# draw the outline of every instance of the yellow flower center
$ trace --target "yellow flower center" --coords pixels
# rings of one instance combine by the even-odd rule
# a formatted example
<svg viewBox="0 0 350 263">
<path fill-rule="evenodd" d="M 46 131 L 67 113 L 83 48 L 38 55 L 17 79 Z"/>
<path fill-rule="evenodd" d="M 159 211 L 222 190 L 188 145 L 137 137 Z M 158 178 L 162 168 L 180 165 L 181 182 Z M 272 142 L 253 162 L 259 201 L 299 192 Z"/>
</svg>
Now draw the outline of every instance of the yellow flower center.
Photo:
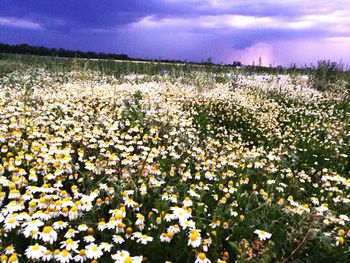
<svg viewBox="0 0 350 263">
<path fill-rule="evenodd" d="M 65 257 L 66 257 L 70 254 L 69 253 L 67 250 L 63 250 L 62 252 L 62 256 Z"/>
<path fill-rule="evenodd" d="M 52 228 L 51 226 L 46 226 L 44 227 L 42 232 L 45 234 L 49 234 L 51 232 Z"/>
<path fill-rule="evenodd" d="M 40 249 L 38 248 L 40 248 L 38 244 L 34 244 L 36 245 L 32 246 L 32 250 L 36 251 Z"/>
<path fill-rule="evenodd" d="M 346 232 L 342 229 L 341 228 L 338 232 L 339 237 L 340 236 L 343 236 L 345 233 Z"/>
<path fill-rule="evenodd" d="M 198 258 L 202 260 L 205 260 L 206 258 L 206 257 L 205 253 L 202 253 L 202 252 L 198 254 Z"/>
<path fill-rule="evenodd" d="M 17 254 L 15 253 L 13 253 L 8 260 L 8 262 L 16 262 L 18 259 Z"/>
<path fill-rule="evenodd" d="M 97 252 L 98 251 L 98 247 L 96 245 L 92 247 L 92 251 Z"/>
<path fill-rule="evenodd" d="M 9 224 L 12 224 L 16 222 L 17 221 L 13 218 L 10 218 L 8 221 Z"/>
<path fill-rule="evenodd" d="M 190 237 L 190 240 L 193 241 L 197 240 L 197 239 L 199 235 L 196 233 L 192 233 Z"/>
<path fill-rule="evenodd" d="M 345 239 L 342 237 L 338 237 L 338 241 L 339 245 L 343 245 L 345 243 Z"/>
<path fill-rule="evenodd" d="M 124 217 L 123 216 L 121 213 L 117 213 L 119 214 L 116 214 L 115 218 L 119 220 L 120 220 Z"/>
</svg>

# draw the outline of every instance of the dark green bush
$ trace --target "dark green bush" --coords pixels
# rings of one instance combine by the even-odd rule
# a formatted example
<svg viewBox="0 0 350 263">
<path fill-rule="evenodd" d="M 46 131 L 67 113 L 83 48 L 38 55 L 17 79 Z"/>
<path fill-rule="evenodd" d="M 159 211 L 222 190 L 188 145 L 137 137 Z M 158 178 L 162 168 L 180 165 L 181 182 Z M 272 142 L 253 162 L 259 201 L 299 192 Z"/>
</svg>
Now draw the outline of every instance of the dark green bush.
<svg viewBox="0 0 350 263">
<path fill-rule="evenodd" d="M 332 62 L 329 60 L 319 60 L 318 63 L 317 67 L 312 71 L 309 79 L 309 83 L 311 87 L 315 89 L 320 91 L 324 91 L 329 90 L 332 84 L 337 83 L 335 82 L 339 79 L 340 71 L 338 65 L 336 62 Z"/>
</svg>

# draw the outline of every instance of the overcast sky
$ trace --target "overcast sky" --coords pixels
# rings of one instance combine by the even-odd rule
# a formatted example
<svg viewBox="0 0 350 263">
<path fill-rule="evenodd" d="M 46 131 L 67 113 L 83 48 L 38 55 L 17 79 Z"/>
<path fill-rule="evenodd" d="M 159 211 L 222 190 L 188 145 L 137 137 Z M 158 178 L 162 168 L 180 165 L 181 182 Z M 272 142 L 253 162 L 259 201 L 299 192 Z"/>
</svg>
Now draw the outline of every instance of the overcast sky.
<svg viewBox="0 0 350 263">
<path fill-rule="evenodd" d="M 350 63 L 350 0 L 307 1 L 291 0 L 230 0 L 94 0 L 0 0 L 0 42 L 13 44 L 24 43 L 86 51 L 96 51 L 128 54 L 130 57 L 176 59 L 195 61 L 205 60 L 211 56 L 216 63 L 238 61 L 247 64 L 257 63 L 260 56 L 264 65 L 282 65 L 287 66 L 294 62 L 300 65 L 315 63 L 320 59 L 328 59 L 338 62 Z"/>
</svg>

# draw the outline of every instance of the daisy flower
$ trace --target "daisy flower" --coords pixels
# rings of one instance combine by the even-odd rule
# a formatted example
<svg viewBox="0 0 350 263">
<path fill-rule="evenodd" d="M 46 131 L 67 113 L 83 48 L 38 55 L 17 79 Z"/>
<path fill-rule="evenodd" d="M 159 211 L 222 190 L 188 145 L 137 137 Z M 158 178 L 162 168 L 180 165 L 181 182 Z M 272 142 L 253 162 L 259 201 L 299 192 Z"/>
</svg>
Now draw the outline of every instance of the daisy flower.
<svg viewBox="0 0 350 263">
<path fill-rule="evenodd" d="M 53 253 L 49 250 L 47 249 L 44 253 L 43 257 L 42 255 L 42 260 L 45 261 L 51 261 L 53 257 Z"/>
<path fill-rule="evenodd" d="M 188 197 L 186 197 L 183 202 L 183 205 L 187 207 L 191 207 L 193 204 L 192 200 Z"/>
<path fill-rule="evenodd" d="M 19 262 L 18 258 L 17 253 L 14 253 L 9 257 L 7 262 L 10 263 L 18 263 Z"/>
<path fill-rule="evenodd" d="M 176 225 L 169 226 L 167 230 L 169 232 L 171 232 L 175 234 L 180 232 L 181 230 L 178 224 L 174 224 Z"/>
<path fill-rule="evenodd" d="M 110 243 L 106 242 L 102 242 L 100 245 L 100 247 L 103 251 L 108 252 L 110 252 L 112 248 L 112 245 Z"/>
<path fill-rule="evenodd" d="M 143 234 L 145 235 L 141 235 L 138 237 L 137 238 L 136 242 L 139 243 L 146 245 L 147 243 L 152 241 L 153 239 L 154 238 L 150 236 Z"/>
<path fill-rule="evenodd" d="M 194 229 L 190 232 L 192 233 L 189 235 L 188 245 L 190 245 L 195 248 L 195 247 L 199 247 L 201 244 L 201 236 L 198 230 Z"/>
<path fill-rule="evenodd" d="M 68 225 L 68 223 L 66 222 L 61 221 L 57 221 L 53 224 L 53 228 L 56 230 L 61 230 L 67 227 Z"/>
<path fill-rule="evenodd" d="M 262 230 L 255 230 L 254 233 L 258 235 L 259 239 L 262 240 L 270 239 L 272 235 L 271 233 L 266 232 Z"/>
<path fill-rule="evenodd" d="M 95 239 L 92 235 L 88 235 L 83 238 L 85 242 L 90 243 L 95 241 Z"/>
<path fill-rule="evenodd" d="M 202 252 L 198 253 L 198 254 L 196 258 L 195 263 L 211 263 L 211 261 L 207 258 L 205 253 Z"/>
<path fill-rule="evenodd" d="M 15 227 L 19 226 L 19 222 L 17 221 L 15 217 L 11 216 L 13 217 L 7 217 L 9 218 L 5 219 L 5 225 L 4 230 L 7 232 L 12 231 L 10 230 L 17 228 Z"/>
<path fill-rule="evenodd" d="M 69 215 L 69 220 L 74 220 L 78 218 L 78 208 L 75 206 L 74 206 L 69 210 L 68 217 Z"/>
<path fill-rule="evenodd" d="M 88 230 L 88 226 L 86 224 L 82 224 L 78 226 L 78 230 L 81 231 L 87 231 Z"/>
<path fill-rule="evenodd" d="M 75 241 L 69 238 L 69 239 L 65 240 L 67 241 L 62 241 L 61 244 L 61 248 L 64 248 L 69 251 L 76 251 L 79 246 L 79 244 L 77 244 L 81 241 Z"/>
<path fill-rule="evenodd" d="M 9 255 L 14 253 L 15 251 L 14 247 L 12 246 L 14 245 L 10 245 L 6 247 L 5 250 L 5 254 Z"/>
<path fill-rule="evenodd" d="M 79 254 L 74 257 L 74 261 L 77 262 L 78 262 L 82 263 L 86 261 L 87 259 L 85 252 L 85 249 L 81 249 L 79 252 Z"/>
<path fill-rule="evenodd" d="M 53 242 L 57 240 L 57 232 L 52 228 L 54 227 L 49 226 L 45 226 L 40 234 L 41 239 L 45 242 L 47 242 L 51 244 L 53 244 Z"/>
<path fill-rule="evenodd" d="M 143 256 L 131 257 L 129 252 L 124 250 L 120 250 L 115 254 L 114 254 L 111 256 L 114 261 L 115 259 L 115 263 L 141 263 L 143 259 Z"/>
<path fill-rule="evenodd" d="M 160 237 L 160 239 L 163 243 L 164 242 L 170 243 L 174 235 L 174 233 L 170 232 L 166 232 L 168 233 L 162 233 Z"/>
<path fill-rule="evenodd" d="M 342 246 L 345 242 L 345 241 L 344 237 L 340 236 L 341 237 L 336 237 L 336 245 L 338 246 Z"/>
<path fill-rule="evenodd" d="M 71 228 L 69 229 L 68 230 L 64 236 L 66 238 L 74 238 L 74 236 L 78 233 L 80 232 L 72 228 Z"/>
<path fill-rule="evenodd" d="M 103 254 L 103 253 L 100 247 L 93 243 L 86 246 L 85 250 L 86 256 L 86 257 L 90 259 L 96 259 L 100 258 Z"/>
<path fill-rule="evenodd" d="M 71 254 L 65 249 L 63 250 L 58 254 L 55 257 L 56 260 L 61 263 L 66 263 L 70 262 L 73 258 Z"/>
<path fill-rule="evenodd" d="M 119 235 L 113 235 L 113 241 L 117 244 L 121 244 L 125 241 L 123 237 Z"/>
<path fill-rule="evenodd" d="M 41 259 L 44 254 L 44 253 L 47 249 L 43 246 L 42 246 L 37 243 L 36 244 L 28 247 L 25 251 L 25 255 L 30 259 L 37 260 Z"/>
</svg>

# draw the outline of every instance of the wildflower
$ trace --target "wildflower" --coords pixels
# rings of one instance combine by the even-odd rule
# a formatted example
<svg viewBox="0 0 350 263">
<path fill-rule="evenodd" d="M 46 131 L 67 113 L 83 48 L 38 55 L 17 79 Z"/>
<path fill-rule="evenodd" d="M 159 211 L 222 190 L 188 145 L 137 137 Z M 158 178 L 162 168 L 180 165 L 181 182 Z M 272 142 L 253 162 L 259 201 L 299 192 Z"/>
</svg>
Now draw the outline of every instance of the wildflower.
<svg viewBox="0 0 350 263">
<path fill-rule="evenodd" d="M 69 220 L 74 220 L 78 218 L 78 208 L 75 206 L 73 206 L 70 210 L 68 214 L 69 218 Z"/>
<path fill-rule="evenodd" d="M 2 263 L 7 263 L 8 259 L 8 256 L 4 254 L 2 256 L 1 254 L 0 261 Z"/>
<path fill-rule="evenodd" d="M 66 238 L 74 238 L 77 233 L 78 233 L 80 232 L 72 228 L 71 228 L 69 229 L 68 230 L 64 236 Z"/>
<path fill-rule="evenodd" d="M 103 254 L 103 253 L 100 247 L 93 243 L 92 243 L 85 247 L 85 249 L 86 257 L 90 259 L 96 259 L 100 258 Z"/>
<path fill-rule="evenodd" d="M 144 225 L 145 219 L 145 218 L 142 214 L 138 213 L 137 215 L 137 219 L 135 223 L 136 227 L 137 225 L 139 229 L 141 232 L 144 228 L 145 224 Z"/>
<path fill-rule="evenodd" d="M 74 261 L 77 262 L 83 263 L 83 262 L 87 260 L 87 258 L 85 253 L 85 249 L 81 249 L 79 252 L 79 254 L 74 257 Z"/>
<path fill-rule="evenodd" d="M 345 242 L 345 241 L 344 237 L 340 236 L 341 237 L 336 237 L 336 245 L 338 246 L 342 246 Z"/>
<path fill-rule="evenodd" d="M 131 227 L 128 227 L 125 232 L 126 232 L 126 233 L 125 237 L 128 238 L 130 238 L 132 233 L 133 233 L 133 231 Z"/>
<path fill-rule="evenodd" d="M 76 251 L 79 246 L 79 244 L 78 246 L 79 241 L 75 241 L 69 238 L 69 239 L 65 240 L 67 241 L 62 241 L 61 244 L 61 248 L 64 248 L 69 251 Z"/>
<path fill-rule="evenodd" d="M 106 242 L 102 242 L 100 245 L 100 247 L 103 251 L 108 252 L 110 252 L 112 248 L 112 245 L 110 243 Z"/>
<path fill-rule="evenodd" d="M 5 254 L 9 255 L 14 253 L 15 251 L 14 247 L 11 245 L 10 245 L 6 247 L 5 250 Z"/>
<path fill-rule="evenodd" d="M 90 243 L 94 242 L 95 240 L 95 239 L 92 235 L 88 235 L 83 238 L 85 242 Z"/>
<path fill-rule="evenodd" d="M 57 221 L 53 224 L 53 228 L 56 230 L 61 230 L 67 227 L 68 225 L 68 223 L 66 222 L 61 221 Z"/>
<path fill-rule="evenodd" d="M 88 230 L 88 228 L 86 224 L 82 224 L 78 226 L 78 230 L 80 231 L 84 231 Z"/>
<path fill-rule="evenodd" d="M 150 236 L 143 234 L 145 235 L 142 235 L 138 236 L 136 242 L 139 243 L 146 245 L 147 243 L 152 241 L 153 239 L 154 238 Z"/>
<path fill-rule="evenodd" d="M 192 220 L 183 220 L 185 221 L 180 221 L 180 224 L 183 229 L 188 229 L 186 228 L 193 229 L 195 228 L 195 222 Z"/>
<path fill-rule="evenodd" d="M 44 253 L 47 249 L 43 246 L 40 245 L 36 243 L 37 244 L 28 247 L 25 251 L 25 255 L 30 259 L 37 260 L 41 259 L 44 254 Z"/>
<path fill-rule="evenodd" d="M 9 257 L 7 262 L 10 263 L 18 263 L 19 262 L 18 258 L 17 253 L 14 253 Z"/>
<path fill-rule="evenodd" d="M 99 231 L 103 231 L 106 227 L 106 225 L 105 220 L 104 222 L 103 220 L 99 222 L 98 225 L 98 229 Z"/>
<path fill-rule="evenodd" d="M 338 232 L 338 236 L 344 236 L 345 234 L 345 230 L 343 229 L 339 229 Z"/>
<path fill-rule="evenodd" d="M 53 253 L 51 252 L 52 251 L 47 249 L 44 253 L 43 257 L 42 255 L 42 260 L 45 261 L 51 261 L 53 257 Z"/>
<path fill-rule="evenodd" d="M 255 230 L 254 233 L 258 235 L 259 239 L 262 240 L 270 239 L 272 235 L 272 234 L 269 233 L 262 230 Z"/>
<path fill-rule="evenodd" d="M 199 247 L 201 244 L 201 235 L 200 235 L 198 230 L 194 229 L 193 229 L 190 234 L 189 237 L 188 245 L 190 245 L 195 248 L 195 247 Z"/>
<path fill-rule="evenodd" d="M 196 258 L 195 263 L 211 263 L 211 261 L 207 258 L 205 253 L 202 252 L 198 253 L 198 254 Z"/>
<path fill-rule="evenodd" d="M 124 250 L 118 250 L 116 254 L 114 254 L 111 256 L 113 260 L 115 260 L 116 263 L 120 263 L 125 262 L 125 258 L 126 260 L 129 256 L 130 258 L 130 253 L 128 251 Z M 130 262 L 132 262 L 131 260 Z"/>
<path fill-rule="evenodd" d="M 61 263 L 67 263 L 71 261 L 73 259 L 71 254 L 65 249 L 63 250 L 57 255 L 55 257 L 56 260 Z"/>
<path fill-rule="evenodd" d="M 175 234 L 180 232 L 181 230 L 178 224 L 174 224 L 176 225 L 169 226 L 167 230 L 169 232 L 171 232 Z"/>
<path fill-rule="evenodd" d="M 140 190 L 140 194 L 141 196 L 145 196 L 147 193 L 147 188 L 145 184 L 146 183 L 142 183 L 142 184 L 139 190 Z"/>
<path fill-rule="evenodd" d="M 40 234 L 41 238 L 44 242 L 49 242 L 47 243 L 53 244 L 53 242 L 57 240 L 57 232 L 52 228 L 54 227 L 49 226 L 45 226 Z"/>
<path fill-rule="evenodd" d="M 186 197 L 183 202 L 183 205 L 187 207 L 191 207 L 193 204 L 192 200 L 188 197 Z"/>
<path fill-rule="evenodd" d="M 8 217 L 5 221 L 5 226 L 4 228 L 6 232 L 11 231 L 11 230 L 17 228 L 15 227 L 19 226 L 19 223 L 15 217 Z"/>
<path fill-rule="evenodd" d="M 125 241 L 122 236 L 118 235 L 113 235 L 113 241 L 118 244 L 121 244 Z"/>
<path fill-rule="evenodd" d="M 168 232 L 166 233 L 162 233 L 160 237 L 161 242 L 165 242 L 170 243 L 174 235 L 172 232 Z"/>
</svg>

